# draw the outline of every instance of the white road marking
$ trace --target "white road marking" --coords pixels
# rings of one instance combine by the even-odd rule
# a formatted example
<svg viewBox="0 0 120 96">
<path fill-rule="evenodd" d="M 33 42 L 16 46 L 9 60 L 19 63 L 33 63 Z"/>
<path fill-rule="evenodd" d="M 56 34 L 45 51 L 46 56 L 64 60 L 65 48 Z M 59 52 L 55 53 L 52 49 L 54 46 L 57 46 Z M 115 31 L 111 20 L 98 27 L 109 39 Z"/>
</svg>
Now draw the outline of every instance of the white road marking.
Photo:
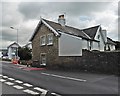
<svg viewBox="0 0 120 96">
<path fill-rule="evenodd" d="M 17 80 L 15 80 L 15 81 L 15 82 L 20 84 L 24 82 Z"/>
<path fill-rule="evenodd" d="M 48 91 L 44 89 L 37 87 L 34 88 L 34 89 L 39 91 L 42 92 L 41 96 L 45 96 L 46 95 Z"/>
<path fill-rule="evenodd" d="M 82 79 L 73 78 L 69 77 L 66 78 L 69 79 L 77 81 L 86 82 L 86 80 Z"/>
<path fill-rule="evenodd" d="M 88 80 L 75 78 L 62 76 L 60 75 L 52 74 L 44 73 L 40 73 L 44 75 L 49 75 L 49 76 L 61 78 L 66 79 L 77 81 L 84 82 L 86 82 Z"/>
<path fill-rule="evenodd" d="M 0 78 L 0 82 L 5 82 L 7 80 L 1 79 Z"/>
<path fill-rule="evenodd" d="M 47 73 L 42 73 L 40 74 L 47 75 L 51 75 Z"/>
<path fill-rule="evenodd" d="M 8 78 L 9 80 L 14 81 L 16 79 L 10 78 Z"/>
<path fill-rule="evenodd" d="M 8 78 L 8 76 L 3 76 L 3 78 Z"/>
<path fill-rule="evenodd" d="M 57 96 L 62 96 L 60 95 L 55 93 L 51 93 L 52 95 Z"/>
<path fill-rule="evenodd" d="M 27 89 L 22 91 L 25 92 L 29 94 L 36 95 L 40 94 L 37 92 L 32 91 L 32 90 Z"/>
<path fill-rule="evenodd" d="M 22 84 L 28 87 L 32 87 L 33 85 L 26 83 Z"/>
<path fill-rule="evenodd" d="M 19 89 L 23 89 L 23 87 L 18 85 L 16 85 L 12 87 L 15 87 L 13 88 Z"/>
<path fill-rule="evenodd" d="M 57 75 L 51 74 L 51 76 L 62 78 L 66 78 L 67 77 Z"/>
<path fill-rule="evenodd" d="M 14 85 L 14 83 L 10 82 L 5 82 L 5 84 L 10 85 Z"/>
</svg>

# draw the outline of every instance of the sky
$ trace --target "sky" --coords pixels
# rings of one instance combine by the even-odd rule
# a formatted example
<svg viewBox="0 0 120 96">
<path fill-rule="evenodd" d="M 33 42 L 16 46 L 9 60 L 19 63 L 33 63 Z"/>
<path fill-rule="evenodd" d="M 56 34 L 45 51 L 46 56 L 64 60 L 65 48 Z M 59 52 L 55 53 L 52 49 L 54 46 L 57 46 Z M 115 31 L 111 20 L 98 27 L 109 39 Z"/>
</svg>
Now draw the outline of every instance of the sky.
<svg viewBox="0 0 120 96">
<path fill-rule="evenodd" d="M 118 28 L 118 21 L 119 13 L 118 12 L 120 8 L 120 7 L 117 6 L 119 5 L 118 0 L 99 0 L 101 1 L 95 0 L 84 0 L 84 2 L 81 0 L 76 0 L 72 1 L 68 0 L 64 1 L 52 0 L 43 0 L 45 1 L 41 0 L 41 2 L 38 0 L 33 0 L 35 1 L 29 0 L 24 1 L 22 0 L 2 0 L 0 3 L 0 31 L 1 29 L 0 38 L 1 38 L 0 45 L 3 48 L 7 48 L 11 43 L 16 42 L 17 42 L 17 28 L 18 30 L 18 43 L 22 46 L 23 46 L 28 43 L 41 17 L 46 19 L 51 20 L 55 22 L 58 22 L 58 16 L 61 14 L 65 14 L 66 24 L 67 25 L 72 26 L 77 28 L 82 29 L 98 25 L 101 25 L 102 29 L 106 29 L 107 31 L 107 36 L 111 38 L 116 41 L 120 40 L 118 37 L 119 36 L 120 36 Z M 14 29 L 9 28 L 12 26 Z"/>
</svg>

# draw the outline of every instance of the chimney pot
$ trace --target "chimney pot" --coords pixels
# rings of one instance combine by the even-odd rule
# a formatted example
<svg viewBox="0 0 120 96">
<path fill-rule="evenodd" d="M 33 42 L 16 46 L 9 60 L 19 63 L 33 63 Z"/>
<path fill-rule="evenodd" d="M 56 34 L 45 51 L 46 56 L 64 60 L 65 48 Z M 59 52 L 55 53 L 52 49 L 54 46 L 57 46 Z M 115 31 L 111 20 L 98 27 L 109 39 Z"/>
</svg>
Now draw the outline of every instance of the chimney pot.
<svg viewBox="0 0 120 96">
<path fill-rule="evenodd" d="M 65 26 L 65 22 L 66 24 L 65 20 L 64 15 L 59 15 L 58 22 L 60 24 L 63 26 Z"/>
</svg>

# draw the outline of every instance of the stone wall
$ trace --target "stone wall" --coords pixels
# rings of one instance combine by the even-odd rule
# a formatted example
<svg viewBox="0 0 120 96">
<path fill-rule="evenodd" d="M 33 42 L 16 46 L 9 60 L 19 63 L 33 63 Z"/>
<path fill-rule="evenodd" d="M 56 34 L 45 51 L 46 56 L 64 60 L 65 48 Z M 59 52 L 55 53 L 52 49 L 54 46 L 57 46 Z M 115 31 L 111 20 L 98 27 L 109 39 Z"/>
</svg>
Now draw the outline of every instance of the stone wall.
<svg viewBox="0 0 120 96">
<path fill-rule="evenodd" d="M 57 62 L 58 54 L 58 38 L 60 37 L 53 36 L 53 45 L 47 45 L 47 44 L 43 46 L 40 45 L 40 36 L 44 35 L 48 36 L 46 35 L 53 32 L 47 28 L 43 23 L 40 28 L 34 38 L 32 42 L 32 45 L 33 49 L 32 50 L 33 56 L 32 60 L 35 61 L 37 60 L 39 65 L 41 63 L 40 59 L 41 61 L 41 54 L 43 53 L 47 54 L 46 55 L 47 66 L 50 66 L 51 63 L 52 65 L 55 64 L 56 60 Z"/>
<path fill-rule="evenodd" d="M 83 56 L 79 57 L 59 57 L 58 61 L 56 62 L 56 66 L 50 66 L 48 67 L 54 69 L 69 70 L 74 70 L 83 71 L 94 72 L 107 73 L 111 73 L 118 74 L 118 72 L 120 68 L 120 59 L 119 61 L 120 52 L 107 52 L 91 51 L 83 50 Z"/>
</svg>

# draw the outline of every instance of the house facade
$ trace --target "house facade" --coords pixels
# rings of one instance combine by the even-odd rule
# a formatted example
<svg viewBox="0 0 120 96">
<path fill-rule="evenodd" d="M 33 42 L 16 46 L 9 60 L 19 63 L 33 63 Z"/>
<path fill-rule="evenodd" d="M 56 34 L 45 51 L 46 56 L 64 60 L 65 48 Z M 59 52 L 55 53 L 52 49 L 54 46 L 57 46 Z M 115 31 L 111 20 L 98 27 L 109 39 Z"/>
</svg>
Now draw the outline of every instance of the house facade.
<svg viewBox="0 0 120 96">
<path fill-rule="evenodd" d="M 38 61 L 39 64 L 47 64 L 47 66 L 49 66 L 55 64 L 68 63 L 72 61 L 76 61 L 73 58 L 77 57 L 82 56 L 82 49 L 91 50 L 95 50 L 104 51 L 106 47 L 107 41 L 107 35 L 106 30 L 102 30 L 101 26 L 100 25 L 84 29 L 79 29 L 65 25 L 66 19 L 65 21 L 64 15 L 60 15 L 58 19 L 58 23 L 51 21 L 49 21 L 45 19 L 41 19 L 34 32 L 30 40 L 32 43 L 32 47 L 33 61 Z"/>
<path fill-rule="evenodd" d="M 26 47 L 32 50 L 32 43 L 30 43 L 32 42 L 28 43 L 24 46 L 22 47 Z"/>
<path fill-rule="evenodd" d="M 17 54 L 18 47 L 20 47 L 18 43 L 15 42 L 11 44 L 7 47 L 8 51 L 8 58 L 11 59 L 16 58 Z"/>
<path fill-rule="evenodd" d="M 115 46 L 116 44 L 111 38 L 107 37 L 106 50 L 110 51 L 114 51 L 115 50 Z"/>
</svg>

